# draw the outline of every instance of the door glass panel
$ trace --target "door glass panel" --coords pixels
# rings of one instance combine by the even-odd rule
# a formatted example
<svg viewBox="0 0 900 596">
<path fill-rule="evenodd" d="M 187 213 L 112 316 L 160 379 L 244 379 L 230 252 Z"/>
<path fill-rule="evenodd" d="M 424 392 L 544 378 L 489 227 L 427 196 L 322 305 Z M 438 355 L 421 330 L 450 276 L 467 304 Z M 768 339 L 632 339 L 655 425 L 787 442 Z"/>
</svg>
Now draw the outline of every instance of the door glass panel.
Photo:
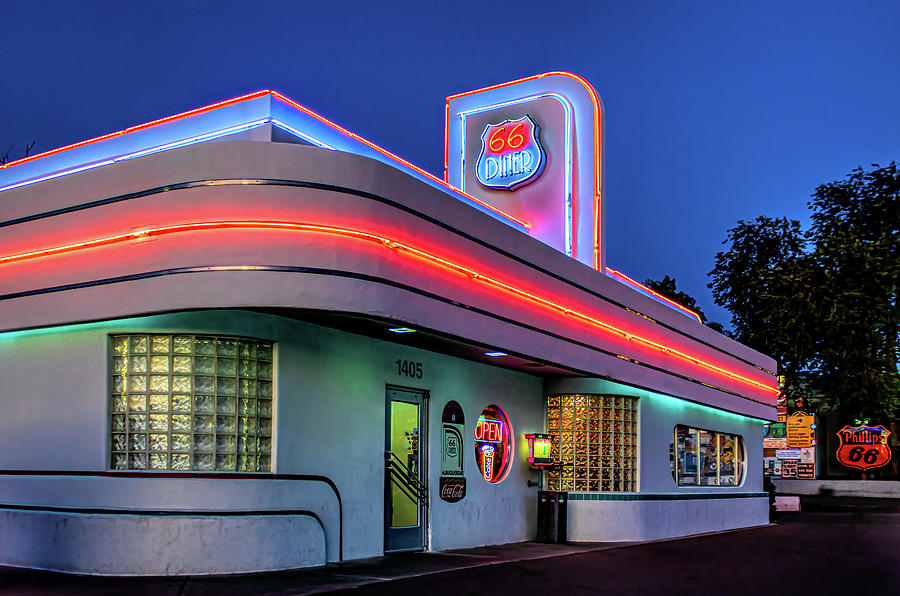
<svg viewBox="0 0 900 596">
<path fill-rule="evenodd" d="M 419 408 L 417 404 L 398 401 L 391 401 L 391 496 L 392 509 L 391 524 L 392 528 L 419 526 L 419 502 L 418 498 L 419 474 L 419 435 L 418 430 Z"/>
</svg>

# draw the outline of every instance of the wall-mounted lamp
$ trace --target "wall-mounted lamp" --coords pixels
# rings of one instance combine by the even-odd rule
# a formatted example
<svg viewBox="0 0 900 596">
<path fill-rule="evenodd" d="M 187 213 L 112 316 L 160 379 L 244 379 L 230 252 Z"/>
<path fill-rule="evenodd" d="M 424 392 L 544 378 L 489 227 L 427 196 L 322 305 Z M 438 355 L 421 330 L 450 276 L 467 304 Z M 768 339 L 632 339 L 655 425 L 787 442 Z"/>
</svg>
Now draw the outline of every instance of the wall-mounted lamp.
<svg viewBox="0 0 900 596">
<path fill-rule="evenodd" d="M 551 435 L 546 434 L 528 433 L 525 434 L 528 444 L 528 461 L 535 466 L 544 466 L 551 465 L 553 462 L 551 455 L 552 439 Z"/>
</svg>

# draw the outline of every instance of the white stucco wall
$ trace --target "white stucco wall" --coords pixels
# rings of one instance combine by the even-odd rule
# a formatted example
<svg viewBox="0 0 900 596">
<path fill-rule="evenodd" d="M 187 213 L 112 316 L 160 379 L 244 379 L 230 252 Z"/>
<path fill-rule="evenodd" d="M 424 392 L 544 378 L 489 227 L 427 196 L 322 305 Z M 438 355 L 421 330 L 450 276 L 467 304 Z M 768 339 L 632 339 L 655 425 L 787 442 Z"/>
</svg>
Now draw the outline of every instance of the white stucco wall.
<svg viewBox="0 0 900 596">
<path fill-rule="evenodd" d="M 148 516 L 77 513 L 53 513 L 0 510 L 0 546 L 0 560 L 4 565 L 46 569 L 67 572 L 109 575 L 197 575 L 243 573 L 264 570 L 292 569 L 316 564 L 324 558 L 324 538 L 316 520 L 303 516 L 244 516 L 238 517 L 186 516 Z"/>
<path fill-rule="evenodd" d="M 320 474 L 332 478 L 342 492 L 344 509 L 344 559 L 381 555 L 384 543 L 384 426 L 386 385 L 400 385 L 428 391 L 429 426 L 428 459 L 430 499 L 428 547 L 435 550 L 527 540 L 535 536 L 536 491 L 526 485 L 534 477 L 519 448 L 508 479 L 494 486 L 484 482 L 477 471 L 471 445 L 465 445 L 468 496 L 456 504 L 438 499 L 440 464 L 440 413 L 448 400 L 458 400 L 466 415 L 466 434 L 471 435 L 474 421 L 486 405 L 497 404 L 506 410 L 520 442 L 524 433 L 543 429 L 542 381 L 537 377 L 278 317 L 241 311 L 207 311 L 164 315 L 0 335 L 0 402 L 11 415 L 0 418 L 0 469 L 61 470 L 107 470 L 109 458 L 109 333 L 146 332 L 236 335 L 276 341 L 277 345 L 275 440 L 275 472 L 285 474 Z M 334 496 L 324 484 L 282 481 L 40 477 L 0 476 L 0 503 L 35 504 L 62 507 L 93 507 L 164 509 L 311 509 L 322 519 L 327 531 L 328 560 L 337 560 L 337 509 Z M 423 379 L 400 378 L 395 363 L 398 357 L 423 363 Z M 291 539 L 284 531 L 272 531 L 272 539 L 288 548 Z M 303 564 L 322 564 L 321 552 L 309 548 L 313 560 Z M 197 569 L 186 562 L 168 569 Z M 183 532 L 191 533 L 191 522 L 185 522 Z M 182 556 L 203 556 L 194 549 Z"/>
<path fill-rule="evenodd" d="M 278 221 L 353 230 L 406 244 L 479 273 L 474 277 L 373 240 L 333 233 L 251 227 L 206 229 L 132 237 L 126 241 L 6 262 L 0 279 L 0 330 L 13 330 L 178 310 L 252 307 L 323 309 L 391 317 L 407 324 L 500 347 L 507 352 L 684 397 L 753 416 L 774 418 L 774 396 L 766 387 L 774 384 L 774 362 L 526 235 L 389 166 L 357 155 L 281 143 L 230 141 L 184 147 L 4 192 L 0 256 L 17 255 L 142 230 L 176 229 L 189 223 Z M 493 278 L 550 302 L 537 302 L 488 283 Z M 703 367 L 675 353 L 683 351 L 712 365 Z M 569 317 L 569 308 L 590 318 Z M 714 369 L 725 367 L 733 376 Z"/>
<path fill-rule="evenodd" d="M 548 382 L 547 393 L 590 393 L 638 396 L 639 420 L 639 482 L 637 500 L 608 500 L 629 495 L 593 495 L 594 500 L 582 500 L 578 494 L 568 500 L 568 519 L 569 539 L 573 541 L 623 541 L 648 540 L 768 524 L 768 500 L 762 494 L 762 420 L 750 418 L 682 400 L 608 381 L 596 379 L 562 379 Z M 671 472 L 669 451 L 675 425 L 684 425 L 708 430 L 741 435 L 744 441 L 746 462 L 744 479 L 740 485 L 732 487 L 690 486 L 677 486 Z"/>
<path fill-rule="evenodd" d="M 568 500 L 568 540 L 575 542 L 619 542 L 653 540 L 763 525 L 768 523 L 768 497 L 710 499 L 622 501 L 594 501 Z"/>
</svg>

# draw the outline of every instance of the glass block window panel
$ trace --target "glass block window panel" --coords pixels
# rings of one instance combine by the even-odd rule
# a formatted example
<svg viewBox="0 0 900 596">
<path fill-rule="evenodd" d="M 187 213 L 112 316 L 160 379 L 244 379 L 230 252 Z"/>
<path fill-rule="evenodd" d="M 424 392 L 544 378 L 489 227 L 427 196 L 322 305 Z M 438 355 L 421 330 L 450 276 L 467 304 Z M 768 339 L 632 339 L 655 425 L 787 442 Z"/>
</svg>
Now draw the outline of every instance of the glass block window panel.
<svg viewBox="0 0 900 596">
<path fill-rule="evenodd" d="M 272 343 L 231 337 L 154 334 L 112 336 L 111 468 L 125 470 L 220 471 L 271 472 L 273 395 L 272 380 L 274 347 Z"/>
<path fill-rule="evenodd" d="M 745 468 L 745 456 L 742 436 L 693 428 L 683 425 L 676 425 L 673 434 L 673 439 L 669 447 L 670 468 L 674 479 L 678 486 L 738 486 L 742 481 Z"/>
<path fill-rule="evenodd" d="M 552 436 L 551 456 L 561 464 L 548 469 L 548 490 L 579 492 L 584 491 L 632 492 L 637 490 L 637 420 L 637 398 L 622 396 L 580 395 L 552 395 L 547 397 L 547 433 Z"/>
</svg>

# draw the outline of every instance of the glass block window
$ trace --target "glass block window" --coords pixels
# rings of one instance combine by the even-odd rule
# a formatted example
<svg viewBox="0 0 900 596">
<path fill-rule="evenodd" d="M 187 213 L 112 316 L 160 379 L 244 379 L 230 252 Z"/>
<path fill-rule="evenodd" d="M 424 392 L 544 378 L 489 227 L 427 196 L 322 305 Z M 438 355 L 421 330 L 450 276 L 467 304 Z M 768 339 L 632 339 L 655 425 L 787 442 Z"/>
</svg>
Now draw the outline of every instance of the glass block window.
<svg viewBox="0 0 900 596">
<path fill-rule="evenodd" d="M 224 471 L 265 472 L 271 471 L 273 394 L 273 344 L 240 338 L 186 335 L 147 335 L 112 335 L 111 468 L 117 470 Z"/>
<path fill-rule="evenodd" d="M 547 431 L 552 437 L 551 453 L 554 460 L 562 464 L 548 468 L 548 489 L 560 491 L 637 491 L 637 398 L 622 396 L 592 395 L 554 395 L 547 398 Z"/>
</svg>

